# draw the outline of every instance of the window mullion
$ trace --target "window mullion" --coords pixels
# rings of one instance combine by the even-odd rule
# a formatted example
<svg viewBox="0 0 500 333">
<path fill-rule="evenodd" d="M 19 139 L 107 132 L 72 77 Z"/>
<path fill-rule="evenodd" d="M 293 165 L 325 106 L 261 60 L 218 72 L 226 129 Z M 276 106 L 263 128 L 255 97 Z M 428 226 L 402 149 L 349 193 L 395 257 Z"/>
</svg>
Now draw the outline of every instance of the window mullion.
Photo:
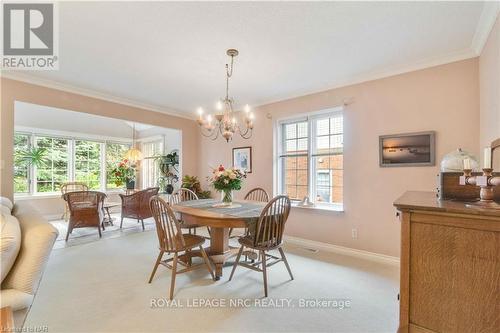
<svg viewBox="0 0 500 333">
<path fill-rule="evenodd" d="M 106 146 L 105 141 L 104 143 L 100 143 L 100 159 L 101 157 L 100 164 L 100 174 L 101 184 L 100 188 L 102 192 L 106 191 L 107 184 L 106 165 L 106 159 L 105 161 L 106 155 Z"/>
<path fill-rule="evenodd" d="M 74 159 L 74 141 L 73 139 L 69 139 L 67 145 L 67 159 L 68 157 L 67 164 L 67 172 L 69 181 L 72 182 L 74 181 L 74 164 L 75 166 Z"/>
<path fill-rule="evenodd" d="M 315 129 L 313 125 L 314 120 L 308 117 L 308 159 L 309 163 L 308 178 L 308 196 L 313 203 L 315 200 L 315 189 L 314 191 L 315 174 L 313 157 L 312 156 L 315 149 Z"/>
<path fill-rule="evenodd" d="M 29 192 L 30 194 L 34 194 L 36 190 L 36 169 L 35 165 L 31 164 L 29 167 L 30 176 L 29 187 Z M 30 149 L 35 148 L 36 144 L 36 140 L 34 135 L 32 133 L 30 136 L 30 145 L 29 147 Z"/>
</svg>

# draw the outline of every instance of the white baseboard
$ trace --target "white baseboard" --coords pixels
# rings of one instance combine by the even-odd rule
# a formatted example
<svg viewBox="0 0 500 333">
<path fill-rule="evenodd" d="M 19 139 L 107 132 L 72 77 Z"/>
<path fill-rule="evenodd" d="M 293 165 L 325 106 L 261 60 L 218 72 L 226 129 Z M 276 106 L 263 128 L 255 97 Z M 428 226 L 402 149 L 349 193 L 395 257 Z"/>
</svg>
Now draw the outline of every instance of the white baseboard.
<svg viewBox="0 0 500 333">
<path fill-rule="evenodd" d="M 296 237 L 288 236 L 284 236 L 285 242 L 306 248 L 310 249 L 321 250 L 334 253 L 351 256 L 368 260 L 388 264 L 395 265 L 399 265 L 400 259 L 396 257 L 385 255 L 367 251 L 350 248 L 327 243 L 304 239 Z"/>
</svg>

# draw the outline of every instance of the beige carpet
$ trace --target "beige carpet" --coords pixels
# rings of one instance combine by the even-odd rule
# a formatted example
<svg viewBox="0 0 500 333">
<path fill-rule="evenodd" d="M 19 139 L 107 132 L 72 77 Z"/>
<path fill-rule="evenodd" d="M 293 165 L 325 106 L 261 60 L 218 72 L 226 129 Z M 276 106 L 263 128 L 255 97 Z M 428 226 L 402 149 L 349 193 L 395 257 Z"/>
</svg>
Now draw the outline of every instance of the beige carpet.
<svg viewBox="0 0 500 333">
<path fill-rule="evenodd" d="M 170 306 L 151 308 L 152 299 L 167 298 L 170 281 L 170 272 L 162 266 L 152 284 L 146 283 L 157 254 L 157 236 L 152 230 L 116 238 L 102 239 L 96 242 L 54 250 L 33 305 L 25 323 L 26 327 L 46 326 L 49 332 L 285 332 L 396 332 L 398 319 L 398 267 L 391 266 L 325 252 L 314 253 L 295 246 L 287 246 L 287 254 L 295 277 L 295 281 L 290 281 L 283 263 L 270 267 L 268 276 L 270 291 L 269 300 L 279 304 L 283 298 L 291 302 L 290 307 L 255 307 L 255 300 L 262 300 L 263 292 L 261 274 L 239 266 L 232 282 L 227 282 L 231 267 L 225 267 L 223 279 L 213 283 L 206 271 L 200 270 L 179 275 L 177 279 L 175 297 L 180 307 Z M 329 308 L 299 308 L 300 299 L 346 299 L 350 301 L 350 308 L 338 309 L 332 302 Z M 223 299 L 229 304 L 230 300 L 243 299 L 251 307 L 215 307 L 214 300 L 211 308 L 196 308 L 194 302 L 200 299 L 208 300 Z"/>
</svg>

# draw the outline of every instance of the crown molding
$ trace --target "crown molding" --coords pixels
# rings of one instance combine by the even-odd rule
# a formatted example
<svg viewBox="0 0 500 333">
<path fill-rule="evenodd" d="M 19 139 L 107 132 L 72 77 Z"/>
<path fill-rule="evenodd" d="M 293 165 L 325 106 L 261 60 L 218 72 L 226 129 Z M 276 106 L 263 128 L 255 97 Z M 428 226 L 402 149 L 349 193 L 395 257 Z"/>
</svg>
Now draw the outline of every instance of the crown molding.
<svg viewBox="0 0 500 333">
<path fill-rule="evenodd" d="M 500 12 L 500 2 L 496 1 L 489 1 L 485 2 L 481 13 L 471 45 L 471 48 L 475 53 L 478 57 L 481 54 L 486 42 Z"/>
<path fill-rule="evenodd" d="M 471 49 L 467 48 L 467 49 L 441 56 L 429 58 L 425 60 L 410 64 L 397 66 L 392 66 L 382 70 L 374 71 L 361 75 L 352 77 L 344 80 L 333 86 L 329 87 L 293 95 L 284 98 L 279 97 L 261 102 L 256 104 L 256 108 L 262 108 L 272 104 L 306 96 L 327 92 L 332 90 L 354 85 L 386 78 L 412 72 L 438 66 L 460 61 L 477 57 L 477 54 Z"/>
<path fill-rule="evenodd" d="M 165 107 L 116 96 L 98 91 L 72 85 L 51 80 L 43 79 L 24 73 L 11 71 L 9 72 L 2 72 L 1 76 L 10 79 L 44 87 L 59 90 L 66 92 L 107 101 L 132 107 L 143 109 L 191 120 L 195 120 L 195 116 L 183 111 Z"/>
</svg>

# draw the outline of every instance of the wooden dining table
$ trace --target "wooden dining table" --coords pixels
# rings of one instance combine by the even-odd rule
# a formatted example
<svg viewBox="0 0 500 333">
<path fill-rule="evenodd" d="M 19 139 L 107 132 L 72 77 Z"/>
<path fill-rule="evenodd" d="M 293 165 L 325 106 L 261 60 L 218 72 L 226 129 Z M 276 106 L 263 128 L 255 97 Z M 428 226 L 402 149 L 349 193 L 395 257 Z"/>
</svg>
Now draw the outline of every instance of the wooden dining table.
<svg viewBox="0 0 500 333">
<path fill-rule="evenodd" d="M 216 279 L 219 280 L 222 275 L 222 271 L 224 264 L 229 257 L 234 256 L 237 252 L 238 248 L 229 246 L 229 234 L 231 228 L 243 228 L 247 227 L 251 229 L 256 223 L 266 203 L 254 201 L 242 200 L 238 200 L 234 202 L 232 207 L 213 207 L 221 202 L 213 199 L 201 199 L 181 202 L 172 206 L 173 211 L 179 214 L 182 221 L 188 225 L 200 225 L 210 227 L 210 246 L 205 249 L 215 267 L 215 271 Z"/>
</svg>

